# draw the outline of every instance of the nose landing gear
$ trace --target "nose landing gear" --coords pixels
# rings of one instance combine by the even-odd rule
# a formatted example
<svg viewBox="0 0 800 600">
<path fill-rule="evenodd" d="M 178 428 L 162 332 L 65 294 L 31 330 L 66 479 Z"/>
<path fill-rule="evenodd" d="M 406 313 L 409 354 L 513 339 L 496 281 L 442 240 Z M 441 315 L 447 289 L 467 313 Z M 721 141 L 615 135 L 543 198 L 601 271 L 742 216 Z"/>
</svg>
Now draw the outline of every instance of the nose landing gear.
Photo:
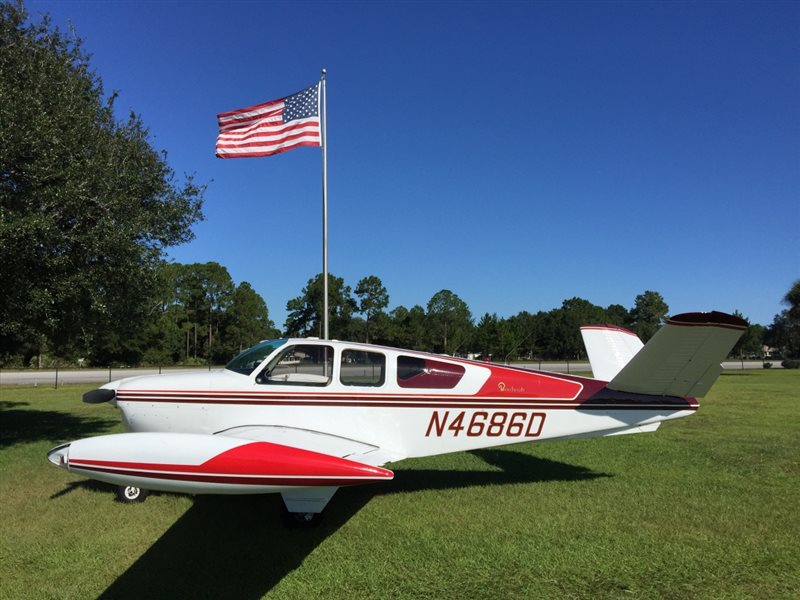
<svg viewBox="0 0 800 600">
<path fill-rule="evenodd" d="M 140 503 L 145 501 L 149 494 L 149 491 L 144 489 L 132 486 L 118 486 L 116 489 L 116 496 L 118 501 L 122 503 Z"/>
</svg>

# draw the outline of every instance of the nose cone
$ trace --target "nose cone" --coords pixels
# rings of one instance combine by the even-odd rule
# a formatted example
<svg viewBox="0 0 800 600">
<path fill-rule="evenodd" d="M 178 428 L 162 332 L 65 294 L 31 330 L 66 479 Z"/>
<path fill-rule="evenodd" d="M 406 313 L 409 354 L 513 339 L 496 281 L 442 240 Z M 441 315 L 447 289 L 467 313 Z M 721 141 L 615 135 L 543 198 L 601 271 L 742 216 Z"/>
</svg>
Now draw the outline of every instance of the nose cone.
<svg viewBox="0 0 800 600">
<path fill-rule="evenodd" d="M 54 448 L 48 452 L 47 459 L 53 464 L 59 467 L 67 469 L 69 464 L 69 450 L 70 444 L 68 443 Z"/>
</svg>

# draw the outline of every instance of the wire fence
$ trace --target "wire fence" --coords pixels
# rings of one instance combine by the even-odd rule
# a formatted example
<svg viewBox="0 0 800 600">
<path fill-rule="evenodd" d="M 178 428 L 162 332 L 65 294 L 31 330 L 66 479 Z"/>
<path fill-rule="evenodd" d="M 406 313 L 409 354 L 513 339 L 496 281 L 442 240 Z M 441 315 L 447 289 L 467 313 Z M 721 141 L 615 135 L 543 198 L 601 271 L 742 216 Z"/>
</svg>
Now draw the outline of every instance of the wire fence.
<svg viewBox="0 0 800 600">
<path fill-rule="evenodd" d="M 222 365 L 202 366 L 115 367 L 91 368 L 64 368 L 42 369 L 37 368 L 15 369 L 0 369 L 0 386 L 50 386 L 55 388 L 67 384 L 82 384 L 95 383 L 102 384 L 129 377 L 170 373 L 170 374 L 209 371 L 222 368 Z M 591 374 L 591 363 L 584 361 L 524 361 L 510 364 L 510 366 L 568 374 Z M 731 360 L 721 363 L 724 370 L 748 370 L 770 368 L 782 368 L 780 361 L 744 360 Z"/>
<path fill-rule="evenodd" d="M 131 367 L 64 368 L 42 369 L 37 368 L 15 369 L 0 369 L 0 386 L 10 385 L 21 386 L 50 386 L 57 389 L 60 385 L 69 384 L 108 383 L 117 380 L 135 376 L 197 372 L 209 371 L 223 366 L 186 366 Z"/>
</svg>

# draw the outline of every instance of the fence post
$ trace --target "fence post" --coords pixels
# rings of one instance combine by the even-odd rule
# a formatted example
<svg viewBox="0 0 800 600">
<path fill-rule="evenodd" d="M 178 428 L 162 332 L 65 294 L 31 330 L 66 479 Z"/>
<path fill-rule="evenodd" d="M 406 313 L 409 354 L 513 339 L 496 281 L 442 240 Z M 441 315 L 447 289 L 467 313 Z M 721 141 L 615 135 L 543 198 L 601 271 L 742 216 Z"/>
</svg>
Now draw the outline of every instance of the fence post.
<svg viewBox="0 0 800 600">
<path fill-rule="evenodd" d="M 109 366 L 109 383 L 111 382 L 112 374 L 112 368 L 113 367 Z"/>
<path fill-rule="evenodd" d="M 59 371 L 58 366 L 56 366 L 55 371 L 55 384 L 54 389 L 58 389 L 58 373 Z"/>
<path fill-rule="evenodd" d="M 570 374 L 570 363 L 568 358 L 566 362 L 567 366 L 567 373 Z"/>
</svg>

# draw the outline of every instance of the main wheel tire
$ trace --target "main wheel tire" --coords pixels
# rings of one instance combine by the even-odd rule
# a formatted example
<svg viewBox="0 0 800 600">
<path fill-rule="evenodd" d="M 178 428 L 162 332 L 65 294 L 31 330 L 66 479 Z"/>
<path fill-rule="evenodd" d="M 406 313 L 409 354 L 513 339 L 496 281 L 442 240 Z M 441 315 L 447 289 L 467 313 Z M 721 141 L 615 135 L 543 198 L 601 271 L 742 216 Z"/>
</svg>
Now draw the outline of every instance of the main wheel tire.
<svg viewBox="0 0 800 600">
<path fill-rule="evenodd" d="M 310 528 L 317 527 L 320 523 L 323 517 L 323 513 L 312 513 L 290 512 L 284 508 L 283 513 L 283 521 L 287 528 Z"/>
<path fill-rule="evenodd" d="M 149 494 L 149 491 L 135 486 L 118 486 L 116 490 L 116 495 L 119 502 L 126 503 L 139 503 L 144 502 Z"/>
</svg>

